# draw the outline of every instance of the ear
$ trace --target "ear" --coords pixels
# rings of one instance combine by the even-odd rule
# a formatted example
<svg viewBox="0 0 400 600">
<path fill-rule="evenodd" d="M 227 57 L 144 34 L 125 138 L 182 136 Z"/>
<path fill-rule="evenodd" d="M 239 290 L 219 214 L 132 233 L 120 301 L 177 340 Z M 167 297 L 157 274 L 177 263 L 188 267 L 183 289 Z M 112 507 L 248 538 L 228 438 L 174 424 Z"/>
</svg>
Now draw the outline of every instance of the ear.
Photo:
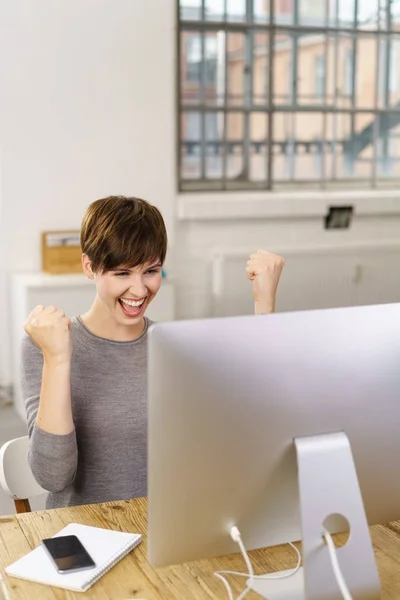
<svg viewBox="0 0 400 600">
<path fill-rule="evenodd" d="M 82 254 L 81 258 L 83 271 L 87 278 L 94 280 L 95 276 L 94 272 L 92 271 L 91 262 L 89 258 L 86 254 Z"/>
</svg>

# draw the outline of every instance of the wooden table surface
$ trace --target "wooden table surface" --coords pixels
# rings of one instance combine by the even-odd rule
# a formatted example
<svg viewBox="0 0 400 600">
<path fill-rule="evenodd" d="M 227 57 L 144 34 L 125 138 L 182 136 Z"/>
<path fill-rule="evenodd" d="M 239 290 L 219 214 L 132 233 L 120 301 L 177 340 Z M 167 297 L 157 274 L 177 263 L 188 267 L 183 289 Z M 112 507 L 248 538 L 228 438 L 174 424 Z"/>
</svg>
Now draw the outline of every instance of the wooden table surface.
<svg viewBox="0 0 400 600">
<path fill-rule="evenodd" d="M 72 600 L 85 598 L 94 598 L 100 600 L 207 600 L 226 599 L 227 593 L 221 582 L 212 573 L 224 569 L 246 571 L 241 555 L 235 555 L 158 569 L 151 568 L 147 560 L 146 548 L 147 508 L 145 498 L 128 501 L 66 508 L 0 517 L 0 570 L 8 589 L 11 600 L 31 600 L 37 598 L 41 600 Z M 142 543 L 103 577 L 86 593 L 76 593 L 33 583 L 6 576 L 3 569 L 38 545 L 43 538 L 52 536 L 71 522 L 79 523 L 130 532 L 141 532 L 144 537 Z M 376 526 L 371 529 L 374 548 L 381 580 L 383 600 L 400 600 L 400 521 L 386 526 Z M 250 553 L 257 574 L 295 567 L 296 562 L 295 552 L 287 545 Z M 242 590 L 246 579 L 231 577 L 230 581 L 236 597 Z M 249 592 L 247 600 L 256 600 L 260 596 Z"/>
</svg>

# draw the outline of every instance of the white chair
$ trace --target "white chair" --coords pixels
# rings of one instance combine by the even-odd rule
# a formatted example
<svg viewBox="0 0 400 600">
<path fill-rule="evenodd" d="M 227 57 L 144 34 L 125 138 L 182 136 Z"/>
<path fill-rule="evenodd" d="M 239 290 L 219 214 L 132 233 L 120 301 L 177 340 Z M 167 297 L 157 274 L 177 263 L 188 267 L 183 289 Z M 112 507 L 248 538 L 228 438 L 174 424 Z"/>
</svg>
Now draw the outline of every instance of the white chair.
<svg viewBox="0 0 400 600">
<path fill-rule="evenodd" d="M 44 493 L 45 491 L 35 480 L 30 468 L 28 461 L 29 440 L 27 435 L 7 442 L 0 448 L 0 485 L 4 492 L 14 500 L 15 508 L 17 513 L 30 512 L 31 510 L 29 500 L 30 497 Z"/>
</svg>

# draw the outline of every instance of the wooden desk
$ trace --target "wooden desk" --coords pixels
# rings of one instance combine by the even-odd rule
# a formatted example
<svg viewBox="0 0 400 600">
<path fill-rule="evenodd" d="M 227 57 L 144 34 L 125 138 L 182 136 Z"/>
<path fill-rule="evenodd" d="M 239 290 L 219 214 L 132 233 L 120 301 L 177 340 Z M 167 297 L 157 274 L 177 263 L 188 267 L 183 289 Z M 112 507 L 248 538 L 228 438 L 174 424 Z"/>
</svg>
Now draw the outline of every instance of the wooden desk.
<svg viewBox="0 0 400 600">
<path fill-rule="evenodd" d="M 154 570 L 148 563 L 146 552 L 146 539 L 129 555 L 120 562 L 85 594 L 70 592 L 8 577 L 4 573 L 4 568 L 38 545 L 42 538 L 52 536 L 69 523 L 74 522 L 131 532 L 146 533 L 146 518 L 147 514 L 146 499 L 60 509 L 0 517 L 0 570 L 10 591 L 11 600 L 31 600 L 35 598 L 42 600 L 81 600 L 86 597 L 101 600 L 125 600 L 129 599 L 156 600 L 209 600 L 226 599 L 226 591 L 221 582 L 213 575 L 214 571 L 225 569 L 245 571 L 241 555 L 223 557 Z M 400 600 L 400 521 L 385 527 L 379 526 L 372 528 L 372 537 L 382 584 L 382 600 Z M 296 563 L 295 553 L 287 546 L 251 552 L 255 572 L 260 573 L 294 567 Z M 236 596 L 242 589 L 246 579 L 230 578 Z M 248 600 L 260 599 L 256 594 L 249 593 Z"/>
</svg>

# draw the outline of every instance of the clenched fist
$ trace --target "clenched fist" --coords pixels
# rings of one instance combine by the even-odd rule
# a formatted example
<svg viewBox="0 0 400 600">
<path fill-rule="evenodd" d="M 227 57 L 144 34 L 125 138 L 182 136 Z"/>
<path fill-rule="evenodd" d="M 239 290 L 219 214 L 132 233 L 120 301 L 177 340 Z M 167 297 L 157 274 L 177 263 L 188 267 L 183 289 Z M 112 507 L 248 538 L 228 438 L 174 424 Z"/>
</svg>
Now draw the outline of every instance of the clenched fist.
<svg viewBox="0 0 400 600">
<path fill-rule="evenodd" d="M 261 314 L 274 312 L 276 295 L 278 284 L 285 262 L 283 258 L 279 256 L 264 250 L 259 250 L 250 256 L 246 266 L 246 270 L 248 278 L 253 281 L 253 296 L 255 304 L 255 310 L 256 314 Z"/>
<path fill-rule="evenodd" d="M 71 325 L 70 319 L 66 317 L 65 313 L 53 306 L 46 307 L 39 305 L 32 311 L 27 320 L 24 327 L 25 331 L 42 352 L 43 356 L 47 359 L 54 360 L 58 362 L 66 361 L 70 360 L 72 349 L 70 329 Z"/>
</svg>

